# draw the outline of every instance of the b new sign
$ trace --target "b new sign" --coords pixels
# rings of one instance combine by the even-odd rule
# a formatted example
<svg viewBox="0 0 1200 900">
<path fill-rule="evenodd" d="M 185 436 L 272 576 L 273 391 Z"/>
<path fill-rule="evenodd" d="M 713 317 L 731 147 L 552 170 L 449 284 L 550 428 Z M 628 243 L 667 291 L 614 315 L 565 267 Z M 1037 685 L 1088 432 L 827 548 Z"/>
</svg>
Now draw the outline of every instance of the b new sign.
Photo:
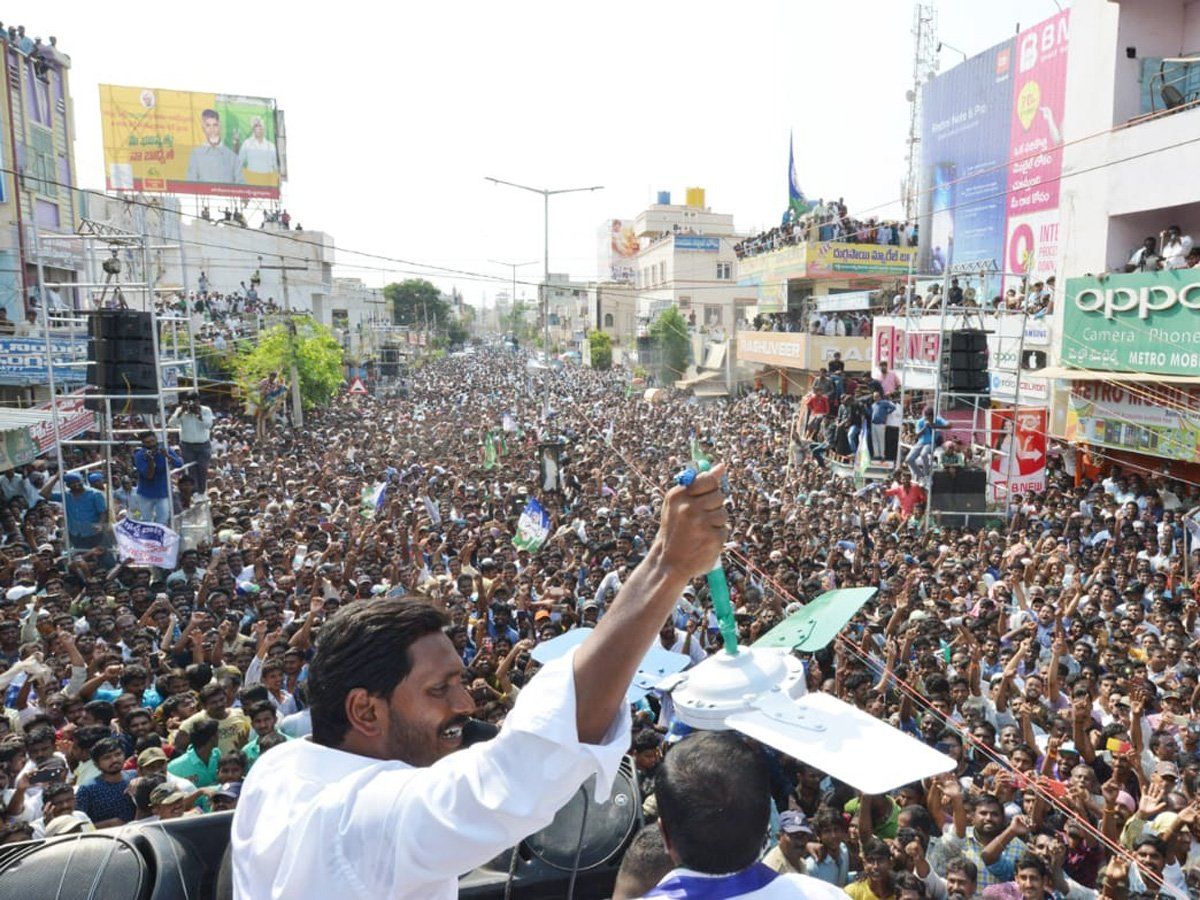
<svg viewBox="0 0 1200 900">
<path fill-rule="evenodd" d="M 1194 375 L 1200 368 L 1200 269 L 1178 269 L 1158 272 L 1075 278 L 1067 281 L 1061 357 L 1065 366 L 1078 368 L 1176 375 Z"/>
</svg>

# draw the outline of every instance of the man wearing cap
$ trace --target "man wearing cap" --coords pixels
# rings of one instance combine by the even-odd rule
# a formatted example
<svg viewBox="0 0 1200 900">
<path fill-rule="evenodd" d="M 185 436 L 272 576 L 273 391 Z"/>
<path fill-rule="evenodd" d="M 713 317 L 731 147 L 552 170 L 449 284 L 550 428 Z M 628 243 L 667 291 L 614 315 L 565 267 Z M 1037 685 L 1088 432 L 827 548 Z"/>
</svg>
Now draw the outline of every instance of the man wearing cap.
<svg viewBox="0 0 1200 900">
<path fill-rule="evenodd" d="M 91 549 L 102 546 L 106 543 L 108 521 L 106 500 L 103 492 L 85 484 L 81 474 L 69 471 L 61 479 L 67 489 L 65 493 L 53 489 L 59 480 L 58 476 L 48 481 L 41 491 L 44 497 L 62 504 L 65 512 L 70 543 L 73 549 Z"/>
<path fill-rule="evenodd" d="M 788 810 L 780 814 L 779 821 L 778 844 L 762 859 L 763 864 L 780 874 L 793 873 L 807 874 L 805 861 L 809 854 L 807 843 L 816 839 L 805 813 L 798 810 Z"/>
<path fill-rule="evenodd" d="M 596 798 L 605 798 L 628 747 L 630 720 L 625 694 L 637 667 L 686 582 L 711 568 L 725 540 L 727 516 L 719 486 L 724 467 L 718 465 L 687 487 L 674 487 L 665 498 L 660 529 L 647 559 L 633 572 L 603 619 L 578 648 L 546 666 L 526 684 L 496 739 L 463 749 L 463 728 L 476 705 L 463 683 L 462 659 L 444 632 L 445 614 L 415 601 L 380 599 L 343 606 L 324 626 L 309 670 L 313 740 L 288 742 L 261 757 L 247 776 L 234 818 L 232 848 L 235 897 L 298 896 L 377 897 L 449 900 L 457 895 L 457 877 L 546 824 L 590 776 L 596 775 Z"/>
</svg>

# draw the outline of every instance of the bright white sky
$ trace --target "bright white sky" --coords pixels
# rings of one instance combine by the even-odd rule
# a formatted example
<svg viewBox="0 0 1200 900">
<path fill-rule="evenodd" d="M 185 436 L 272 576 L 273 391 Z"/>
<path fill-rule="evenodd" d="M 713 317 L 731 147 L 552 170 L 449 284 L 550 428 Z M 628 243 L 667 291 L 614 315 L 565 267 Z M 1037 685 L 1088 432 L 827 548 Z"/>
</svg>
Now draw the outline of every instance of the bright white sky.
<svg viewBox="0 0 1200 900">
<path fill-rule="evenodd" d="M 201 4 L 114 5 L 80 0 L 11 0 L 3 5 L 4 24 L 24 24 L 30 36 L 54 36 L 72 60 L 77 169 L 83 187 L 104 187 L 97 84 L 107 83 L 276 97 L 287 116 L 289 171 L 283 203 L 304 228 L 331 232 L 338 246 L 338 275 L 356 275 L 375 286 L 410 275 L 354 267 L 388 265 L 351 256 L 352 249 L 491 275 L 508 272 L 487 260 L 539 261 L 520 271 L 531 282 L 539 277 L 542 254 L 542 198 L 485 182 L 484 175 L 550 188 L 602 184 L 606 190 L 551 199 L 550 270 L 588 279 L 597 273 L 597 230 L 608 217 L 632 217 L 666 189 L 681 203 L 687 185 L 704 186 L 712 209 L 733 214 L 739 231 L 776 223 L 786 205 L 787 132 L 794 128 L 799 182 L 809 197 L 844 197 L 852 212 L 897 200 L 903 175 L 912 57 L 910 0 L 741 0 L 661 0 L 617 5 L 586 0 L 538 0 L 380 3 L 348 0 L 333 6 L 214 0 Z M 940 39 L 972 55 L 1057 12 L 1055 0 L 938 0 Z M 454 276 L 431 279 L 445 289 L 457 284 L 472 305 L 504 286 Z M 943 48 L 943 71 L 962 59 Z M 876 214 L 898 215 L 896 203 Z"/>
</svg>

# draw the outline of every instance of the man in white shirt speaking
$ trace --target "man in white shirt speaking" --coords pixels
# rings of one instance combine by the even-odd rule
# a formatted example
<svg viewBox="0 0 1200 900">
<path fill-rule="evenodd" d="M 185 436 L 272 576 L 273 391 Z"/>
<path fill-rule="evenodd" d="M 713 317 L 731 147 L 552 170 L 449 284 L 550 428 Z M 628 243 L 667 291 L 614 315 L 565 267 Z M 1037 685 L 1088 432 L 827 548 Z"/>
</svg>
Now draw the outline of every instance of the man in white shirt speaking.
<svg viewBox="0 0 1200 900">
<path fill-rule="evenodd" d="M 697 478 L 689 488 L 674 487 L 664 501 L 659 532 L 644 561 L 631 575 L 591 635 L 573 653 L 548 665 L 525 687 L 497 739 L 460 750 L 463 726 L 475 705 L 463 684 L 461 660 L 444 631 L 446 617 L 433 607 L 412 601 L 385 599 L 359 601 L 343 608 L 322 627 L 308 680 L 313 727 L 312 741 L 294 740 L 261 756 L 246 780 L 232 826 L 233 893 L 241 900 L 304 897 L 453 899 L 458 877 L 547 824 L 589 776 L 596 774 L 599 799 L 606 797 L 629 742 L 630 716 L 624 695 L 640 662 L 688 580 L 709 570 L 720 552 L 727 532 L 720 464 Z"/>
</svg>

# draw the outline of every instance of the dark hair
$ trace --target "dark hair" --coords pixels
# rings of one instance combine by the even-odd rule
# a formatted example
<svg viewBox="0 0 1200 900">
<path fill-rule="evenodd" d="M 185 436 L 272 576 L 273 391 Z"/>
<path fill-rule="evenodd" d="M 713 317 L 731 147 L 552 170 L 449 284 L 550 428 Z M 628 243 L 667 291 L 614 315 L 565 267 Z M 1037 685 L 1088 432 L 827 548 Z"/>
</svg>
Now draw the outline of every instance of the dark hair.
<svg viewBox="0 0 1200 900">
<path fill-rule="evenodd" d="M 309 670 L 309 686 L 313 742 L 335 748 L 342 743 L 350 727 L 345 708 L 346 698 L 352 689 L 362 688 L 375 697 L 388 697 L 411 670 L 410 646 L 425 635 L 441 632 L 448 622 L 444 614 L 426 603 L 412 600 L 389 598 L 357 602 L 340 608 L 323 626 Z"/>
<path fill-rule="evenodd" d="M 115 715 L 115 707 L 111 702 L 103 700 L 94 700 L 87 702 L 84 706 L 84 711 L 94 719 L 101 723 L 109 724 Z"/>
<path fill-rule="evenodd" d="M 145 667 L 139 664 L 131 664 L 125 667 L 119 680 L 122 687 L 127 686 L 129 682 L 135 680 L 148 681 L 149 677 L 149 673 Z"/>
<path fill-rule="evenodd" d="M 1017 872 L 1022 870 L 1033 869 L 1037 870 L 1043 879 L 1048 878 L 1050 874 L 1049 868 L 1044 860 L 1036 854 L 1031 852 L 1026 852 L 1019 860 L 1015 868 Z"/>
<path fill-rule="evenodd" d="M 277 659 L 268 659 L 263 664 L 261 668 L 261 677 L 270 674 L 283 672 L 283 666 L 281 661 Z"/>
<path fill-rule="evenodd" d="M 221 684 L 211 682 L 202 687 L 199 692 L 200 701 L 202 705 L 206 704 L 208 700 L 219 697 L 223 700 L 227 699 L 225 688 Z"/>
<path fill-rule="evenodd" d="M 244 710 L 262 702 L 269 702 L 269 695 L 266 687 L 260 683 L 256 683 L 241 688 L 238 693 L 238 697 Z"/>
<path fill-rule="evenodd" d="M 190 735 L 192 746 L 202 746 L 209 743 L 216 738 L 219 730 L 219 724 L 216 720 L 210 719 L 201 719 L 192 726 Z"/>
<path fill-rule="evenodd" d="M 90 725 L 76 729 L 74 736 L 74 742 L 81 751 L 90 751 L 96 743 L 112 735 L 112 729 L 106 725 Z"/>
<path fill-rule="evenodd" d="M 1167 856 L 1167 845 L 1160 837 L 1150 834 L 1142 834 L 1144 835 L 1136 840 L 1133 847 L 1134 851 L 1146 845 L 1152 845 L 1159 854 L 1165 857 Z"/>
<path fill-rule="evenodd" d="M 259 738 L 258 745 L 260 751 L 260 755 L 270 749 L 287 742 L 287 737 L 279 732 L 271 732 L 266 735 Z"/>
<path fill-rule="evenodd" d="M 267 700 L 258 700 L 249 705 L 248 707 L 244 707 L 246 716 L 251 720 L 264 712 L 270 712 L 277 717 L 277 712 L 274 704 Z"/>
<path fill-rule="evenodd" d="M 667 754 L 656 782 L 656 793 L 661 821 L 671 847 L 680 865 L 708 874 L 720 874 L 740 871 L 754 863 L 760 852 L 769 822 L 770 776 L 763 757 L 735 734 L 728 732 L 702 732 L 687 737 Z"/>
<path fill-rule="evenodd" d="M 207 108 L 202 111 L 201 116 L 202 119 L 212 119 L 220 122 L 220 116 L 218 112 L 211 108 Z"/>
<path fill-rule="evenodd" d="M 130 724 L 135 718 L 144 717 L 153 721 L 152 713 L 143 707 L 136 707 L 128 712 L 124 718 L 123 724 L 126 731 L 128 731 Z"/>
<path fill-rule="evenodd" d="M 54 745 L 55 741 L 55 731 L 52 727 L 40 725 L 25 732 L 24 745 L 27 749 L 33 745 L 48 742 Z"/>
<path fill-rule="evenodd" d="M 893 885 L 895 890 L 900 891 L 908 890 L 916 892 L 918 896 L 923 898 L 927 896 L 926 883 L 911 872 L 904 872 L 896 877 Z"/>
<path fill-rule="evenodd" d="M 198 691 L 212 680 L 212 667 L 207 663 L 194 663 L 187 666 L 184 673 L 192 691 Z"/>
<path fill-rule="evenodd" d="M 666 848 L 661 829 L 656 825 L 647 825 L 636 834 L 625 853 L 617 875 L 617 883 L 624 882 L 625 896 L 640 896 L 649 892 L 669 872 L 674 868 L 674 864 Z"/>
<path fill-rule="evenodd" d="M 874 837 L 869 837 L 862 843 L 862 858 L 864 861 L 868 859 L 886 859 L 890 860 L 892 856 L 889 846 L 881 839 Z"/>
<path fill-rule="evenodd" d="M 978 879 L 978 867 L 974 862 L 964 857 L 956 857 L 947 862 L 946 867 L 946 873 L 949 874 L 955 872 L 960 873 L 972 883 L 977 883 Z"/>
<path fill-rule="evenodd" d="M 90 758 L 93 763 L 98 763 L 100 758 L 115 751 L 124 754 L 124 750 L 121 743 L 118 739 L 111 737 L 106 737 L 94 743 L 90 750 Z"/>
</svg>

